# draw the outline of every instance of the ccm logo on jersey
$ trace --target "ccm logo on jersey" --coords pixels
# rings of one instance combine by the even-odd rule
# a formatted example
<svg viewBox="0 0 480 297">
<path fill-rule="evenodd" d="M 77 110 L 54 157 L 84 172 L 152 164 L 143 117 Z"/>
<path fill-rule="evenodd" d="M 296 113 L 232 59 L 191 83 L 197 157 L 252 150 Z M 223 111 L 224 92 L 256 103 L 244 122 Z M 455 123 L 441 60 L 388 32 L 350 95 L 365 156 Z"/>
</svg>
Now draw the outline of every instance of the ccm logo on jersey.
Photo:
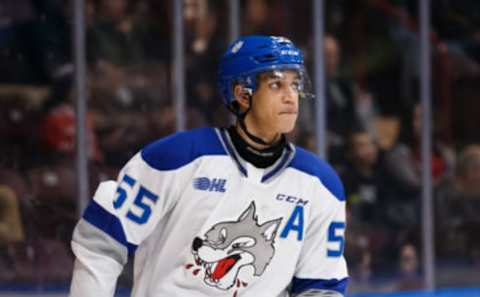
<svg viewBox="0 0 480 297">
<path fill-rule="evenodd" d="M 280 201 L 284 201 L 290 203 L 303 205 L 304 206 L 305 204 L 306 206 L 309 201 L 308 200 L 304 200 L 301 198 L 300 198 L 293 196 L 282 194 L 277 194 L 276 199 L 276 200 Z"/>
<path fill-rule="evenodd" d="M 206 177 L 198 177 L 200 178 L 195 178 L 193 181 L 193 186 L 194 188 L 202 191 L 219 192 L 223 193 L 226 192 L 225 186 L 226 184 L 226 179 L 224 179 L 214 178 L 210 179 Z"/>
</svg>

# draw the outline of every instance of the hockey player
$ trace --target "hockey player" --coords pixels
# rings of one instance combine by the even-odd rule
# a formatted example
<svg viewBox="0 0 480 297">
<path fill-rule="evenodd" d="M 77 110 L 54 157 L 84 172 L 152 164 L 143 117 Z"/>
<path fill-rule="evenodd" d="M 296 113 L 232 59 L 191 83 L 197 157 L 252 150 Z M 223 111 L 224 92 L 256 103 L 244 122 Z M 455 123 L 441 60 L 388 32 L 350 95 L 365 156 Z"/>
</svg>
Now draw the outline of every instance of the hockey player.
<svg viewBox="0 0 480 297">
<path fill-rule="evenodd" d="M 70 297 L 113 296 L 117 279 L 129 255 L 134 255 L 134 280 L 132 292 L 133 297 L 178 296 L 245 296 L 344 296 L 347 283 L 347 269 L 343 255 L 345 223 L 345 197 L 341 181 L 329 165 L 312 154 L 289 143 L 283 135 L 293 129 L 297 118 L 299 99 L 309 96 L 302 52 L 287 38 L 266 36 L 248 36 L 239 39 L 230 46 L 220 62 L 219 87 L 224 103 L 238 117 L 235 126 L 228 128 L 204 128 L 175 134 L 148 145 L 130 160 L 121 171 L 117 181 L 102 182 L 74 231 L 72 246 L 76 259 Z"/>
</svg>

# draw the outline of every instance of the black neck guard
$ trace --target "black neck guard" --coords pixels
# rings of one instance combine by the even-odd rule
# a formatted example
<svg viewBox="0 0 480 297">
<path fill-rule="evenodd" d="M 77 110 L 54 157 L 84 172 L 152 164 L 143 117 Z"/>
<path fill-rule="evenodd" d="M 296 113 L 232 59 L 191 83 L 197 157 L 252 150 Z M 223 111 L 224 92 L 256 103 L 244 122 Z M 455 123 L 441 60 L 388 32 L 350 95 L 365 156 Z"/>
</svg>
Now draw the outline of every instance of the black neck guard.
<svg viewBox="0 0 480 297">
<path fill-rule="evenodd" d="M 266 168 L 274 164 L 281 156 L 283 151 L 287 145 L 286 137 L 282 135 L 281 139 L 273 144 L 266 148 L 261 150 L 254 148 L 250 145 L 239 135 L 234 126 L 231 126 L 228 130 L 229 134 L 236 149 L 240 156 L 248 162 L 259 168 Z"/>
</svg>

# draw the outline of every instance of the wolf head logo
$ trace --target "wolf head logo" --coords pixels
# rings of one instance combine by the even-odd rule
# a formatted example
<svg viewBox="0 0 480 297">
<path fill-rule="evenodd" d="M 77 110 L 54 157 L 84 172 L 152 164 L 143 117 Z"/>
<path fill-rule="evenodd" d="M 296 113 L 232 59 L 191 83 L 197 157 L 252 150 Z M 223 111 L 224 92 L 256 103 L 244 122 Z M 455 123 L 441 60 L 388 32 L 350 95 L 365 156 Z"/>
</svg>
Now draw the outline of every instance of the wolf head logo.
<svg viewBox="0 0 480 297">
<path fill-rule="evenodd" d="M 192 247 L 192 252 L 195 258 L 196 263 L 200 265 L 204 271 L 204 281 L 207 285 L 221 289 L 228 290 L 234 285 L 240 270 L 245 267 L 251 265 L 254 270 L 254 276 L 258 276 L 262 275 L 275 253 L 274 242 L 277 230 L 281 222 L 282 218 L 271 220 L 260 225 L 257 220 L 255 203 L 253 201 L 246 210 L 234 221 L 220 222 L 216 224 L 204 234 L 204 238 L 197 237 L 193 240 Z"/>
</svg>

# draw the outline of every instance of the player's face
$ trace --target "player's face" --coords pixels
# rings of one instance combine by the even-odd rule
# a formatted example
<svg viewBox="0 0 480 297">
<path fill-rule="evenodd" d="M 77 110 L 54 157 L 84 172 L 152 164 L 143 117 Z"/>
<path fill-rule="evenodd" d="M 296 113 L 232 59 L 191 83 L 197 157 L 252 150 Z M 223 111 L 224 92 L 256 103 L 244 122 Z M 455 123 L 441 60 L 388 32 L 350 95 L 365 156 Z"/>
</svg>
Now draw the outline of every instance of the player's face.
<svg viewBox="0 0 480 297">
<path fill-rule="evenodd" d="M 301 85 L 301 79 L 298 73 L 292 70 L 286 70 L 284 71 L 274 71 L 261 74 L 258 80 L 258 85 L 256 90 L 253 95 L 252 102 L 252 107 L 250 112 L 252 121 L 258 130 L 263 131 L 268 131 L 271 133 L 287 133 L 293 130 L 298 113 L 299 89 Z"/>
</svg>

